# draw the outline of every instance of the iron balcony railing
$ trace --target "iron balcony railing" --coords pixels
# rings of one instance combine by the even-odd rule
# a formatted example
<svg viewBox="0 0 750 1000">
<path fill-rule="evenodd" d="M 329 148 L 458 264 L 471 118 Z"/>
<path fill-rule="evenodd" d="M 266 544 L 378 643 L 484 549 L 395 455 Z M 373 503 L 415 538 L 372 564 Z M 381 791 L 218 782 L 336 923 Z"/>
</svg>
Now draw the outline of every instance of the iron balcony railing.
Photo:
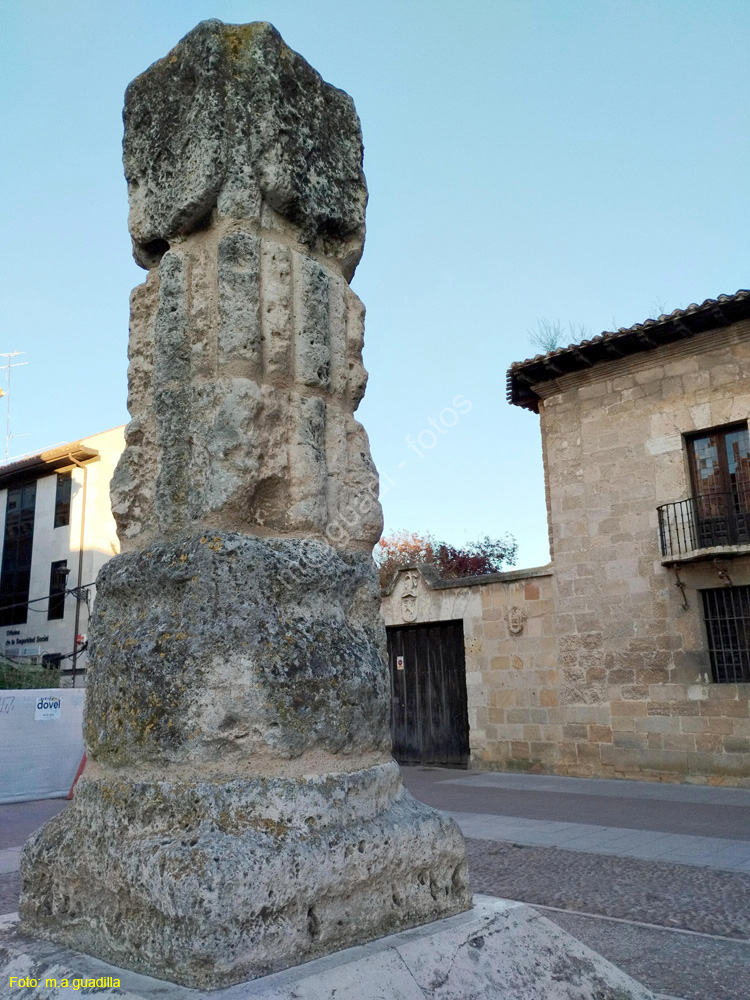
<svg viewBox="0 0 750 1000">
<path fill-rule="evenodd" d="M 660 542 L 662 557 L 679 557 L 705 549 L 736 545 L 750 545 L 750 495 L 743 490 L 724 493 L 711 493 L 701 494 L 678 502 L 661 505 L 658 509 Z"/>
</svg>

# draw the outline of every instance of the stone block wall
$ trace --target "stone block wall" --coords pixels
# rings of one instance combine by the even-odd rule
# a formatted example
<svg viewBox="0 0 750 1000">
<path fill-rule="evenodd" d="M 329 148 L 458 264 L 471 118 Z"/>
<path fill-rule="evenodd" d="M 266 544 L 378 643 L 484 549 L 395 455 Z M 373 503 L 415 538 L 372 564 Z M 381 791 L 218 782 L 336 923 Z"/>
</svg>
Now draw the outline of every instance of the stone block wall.
<svg viewBox="0 0 750 1000">
<path fill-rule="evenodd" d="M 685 586 L 686 609 L 673 569 L 662 564 L 659 545 L 657 507 L 692 495 L 684 435 L 747 419 L 750 414 L 750 323 L 743 323 L 614 361 L 534 387 L 539 392 L 557 598 L 554 632 L 559 642 L 560 703 L 564 711 L 564 738 L 549 762 L 555 771 L 571 774 L 750 784 L 750 684 L 713 684 L 704 631 L 701 589 L 723 586 L 719 570 L 728 568 L 734 585 L 750 584 L 750 557 L 715 564 L 710 560 L 683 565 L 678 573 Z"/>
<path fill-rule="evenodd" d="M 417 584 L 414 588 L 414 570 L 402 570 L 383 597 L 382 610 L 387 626 L 463 619 L 471 768 L 524 768 L 534 755 L 549 754 L 562 735 L 557 689 L 559 685 L 554 628 L 554 583 L 551 568 L 545 567 L 454 581 L 438 581 L 417 571 Z M 404 593 L 409 603 L 416 589 L 416 602 L 404 617 Z"/>
<path fill-rule="evenodd" d="M 746 321 L 605 363 L 532 387 L 539 396 L 552 559 L 550 567 L 464 581 L 421 583 L 417 621 L 464 620 L 472 766 L 574 775 L 750 786 L 750 684 L 713 683 L 706 641 L 701 589 L 750 584 L 750 546 L 716 562 L 711 558 L 679 566 L 684 598 L 673 568 L 662 563 L 656 507 L 692 496 L 684 435 L 747 420 L 750 416 L 750 322 Z M 382 602 L 386 624 L 401 624 L 398 581 Z M 525 618 L 520 632 L 509 630 L 509 610 L 515 607 Z"/>
</svg>

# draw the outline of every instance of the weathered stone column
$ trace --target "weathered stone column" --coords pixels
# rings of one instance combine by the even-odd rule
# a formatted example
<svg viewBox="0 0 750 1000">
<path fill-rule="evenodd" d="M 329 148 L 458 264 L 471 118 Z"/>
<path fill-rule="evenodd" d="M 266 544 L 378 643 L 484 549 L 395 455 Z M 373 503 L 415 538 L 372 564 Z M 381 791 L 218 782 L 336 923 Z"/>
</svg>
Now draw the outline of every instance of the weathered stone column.
<svg viewBox="0 0 750 1000">
<path fill-rule="evenodd" d="M 127 446 L 111 488 L 123 552 L 108 563 L 99 577 L 85 718 L 88 764 L 72 805 L 31 839 L 23 855 L 23 929 L 142 972 L 192 986 L 219 987 L 466 909 L 469 903 L 463 842 L 455 825 L 408 796 L 389 753 L 389 692 L 378 586 L 370 551 L 382 528 L 376 477 L 365 432 L 352 415 L 364 393 L 363 307 L 348 285 L 363 248 L 366 193 L 359 122 L 351 98 L 324 81 L 267 23 L 235 27 L 208 20 L 129 86 L 126 97 L 124 156 L 135 257 L 150 273 L 132 295 Z"/>
</svg>

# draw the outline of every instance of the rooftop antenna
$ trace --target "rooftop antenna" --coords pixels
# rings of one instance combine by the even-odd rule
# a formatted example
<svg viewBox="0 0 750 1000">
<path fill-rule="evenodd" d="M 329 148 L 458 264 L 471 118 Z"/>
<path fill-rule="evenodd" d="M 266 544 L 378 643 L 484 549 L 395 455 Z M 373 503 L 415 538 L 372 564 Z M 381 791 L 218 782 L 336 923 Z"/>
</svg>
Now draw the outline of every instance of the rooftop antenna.
<svg viewBox="0 0 750 1000">
<path fill-rule="evenodd" d="M 5 449 L 5 459 L 7 460 L 9 456 L 9 443 L 12 436 L 10 432 L 10 402 L 11 368 L 27 365 L 27 362 L 13 364 L 12 359 L 26 352 L 13 351 L 15 352 L 5 353 L 0 353 L 0 357 L 7 358 L 7 363 L 0 366 L 5 368 L 7 372 L 7 393 L 0 388 L 0 396 L 6 396 L 6 426 Z"/>
</svg>

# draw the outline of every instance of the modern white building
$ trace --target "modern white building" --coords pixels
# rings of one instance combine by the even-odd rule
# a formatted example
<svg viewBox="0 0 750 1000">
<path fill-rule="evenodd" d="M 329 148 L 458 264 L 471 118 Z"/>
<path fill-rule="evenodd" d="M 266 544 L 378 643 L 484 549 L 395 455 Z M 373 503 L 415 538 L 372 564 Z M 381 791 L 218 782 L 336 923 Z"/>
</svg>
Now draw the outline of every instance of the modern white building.
<svg viewBox="0 0 750 1000">
<path fill-rule="evenodd" d="M 95 593 L 94 584 L 100 567 L 120 550 L 108 490 L 115 467 L 124 446 L 124 425 L 83 439 L 33 454 L 0 466 L 0 655 L 27 662 L 42 659 L 48 664 L 60 666 L 62 686 L 80 686 L 85 680 L 88 620 Z"/>
</svg>

